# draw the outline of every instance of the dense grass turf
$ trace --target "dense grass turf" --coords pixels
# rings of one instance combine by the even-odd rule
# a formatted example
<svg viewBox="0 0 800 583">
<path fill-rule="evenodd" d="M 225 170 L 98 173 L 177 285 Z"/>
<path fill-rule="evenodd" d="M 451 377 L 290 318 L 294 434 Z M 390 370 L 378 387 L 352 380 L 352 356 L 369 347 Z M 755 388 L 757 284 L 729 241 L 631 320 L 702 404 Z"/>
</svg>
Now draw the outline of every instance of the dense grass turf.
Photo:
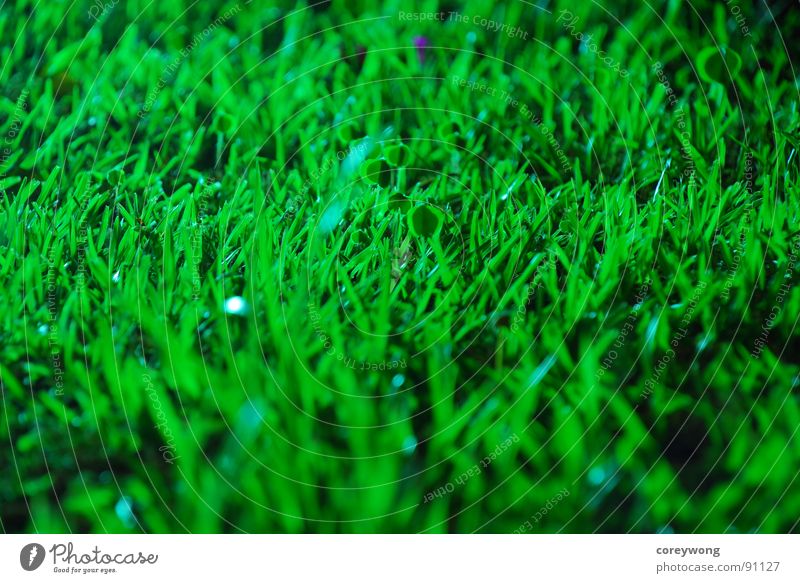
<svg viewBox="0 0 800 583">
<path fill-rule="evenodd" d="M 227 2 L 36 3 L 20 0 L 0 7 L 0 134 L 4 148 L 0 178 L 0 386 L 2 390 L 0 512 L 3 531 L 142 532 L 510 532 L 797 531 L 800 514 L 800 364 L 797 350 L 799 219 L 797 43 L 800 17 L 791 2 L 540 3 L 324 2 L 311 7 Z M 444 22 L 409 14 L 445 12 Z"/>
</svg>

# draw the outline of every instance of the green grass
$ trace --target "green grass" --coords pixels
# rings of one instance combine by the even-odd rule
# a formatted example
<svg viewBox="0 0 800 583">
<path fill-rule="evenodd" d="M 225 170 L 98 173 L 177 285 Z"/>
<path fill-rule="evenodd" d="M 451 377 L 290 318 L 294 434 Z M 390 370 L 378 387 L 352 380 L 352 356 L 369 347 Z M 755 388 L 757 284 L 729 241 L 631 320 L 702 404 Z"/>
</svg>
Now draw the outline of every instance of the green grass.
<svg viewBox="0 0 800 583">
<path fill-rule="evenodd" d="M 94 22 L 87 5 L 40 5 L 21 0 L 0 7 L 0 137 L 6 148 L 0 167 L 0 387 L 2 391 L 0 521 L 4 532 L 797 532 L 800 513 L 800 404 L 798 346 L 800 219 L 798 84 L 790 57 L 800 20 L 789 4 L 739 6 L 752 36 L 744 36 L 728 4 L 717 2 L 579 4 L 471 1 L 460 4 L 336 1 L 314 7 L 215 2 L 121 2 Z M 443 10 L 469 15 L 468 22 L 412 22 L 397 13 Z M 476 15 L 529 32 L 527 41 L 472 24 Z M 418 55 L 414 36 L 429 39 Z"/>
</svg>

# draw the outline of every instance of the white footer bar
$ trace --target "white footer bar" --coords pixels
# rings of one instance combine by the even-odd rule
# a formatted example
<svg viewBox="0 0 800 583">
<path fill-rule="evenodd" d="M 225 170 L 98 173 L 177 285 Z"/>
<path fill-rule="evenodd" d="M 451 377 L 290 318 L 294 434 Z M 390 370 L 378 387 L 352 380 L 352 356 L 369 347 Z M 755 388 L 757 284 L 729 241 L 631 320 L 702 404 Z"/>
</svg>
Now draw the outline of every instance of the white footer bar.
<svg viewBox="0 0 800 583">
<path fill-rule="evenodd" d="M 492 581 L 697 581 L 800 582 L 800 535 L 348 535 L 4 535 L 0 537 L 0 581 L 88 581 L 130 582 L 184 581 L 193 576 L 200 581 L 227 580 L 292 581 L 421 583 L 431 581 L 481 582 Z"/>
</svg>

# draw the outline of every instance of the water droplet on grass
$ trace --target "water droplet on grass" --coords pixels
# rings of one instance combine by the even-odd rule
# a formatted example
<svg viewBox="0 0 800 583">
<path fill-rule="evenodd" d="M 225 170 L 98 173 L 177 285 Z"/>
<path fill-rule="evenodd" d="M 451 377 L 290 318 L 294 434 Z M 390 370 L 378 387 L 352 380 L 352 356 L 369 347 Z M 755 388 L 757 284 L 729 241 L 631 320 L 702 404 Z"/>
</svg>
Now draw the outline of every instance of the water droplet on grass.
<svg viewBox="0 0 800 583">
<path fill-rule="evenodd" d="M 122 496 L 115 505 L 115 512 L 120 519 L 125 525 L 126 527 L 131 528 L 137 524 L 133 513 L 133 507 L 132 509 L 133 502 L 131 498 L 127 496 Z"/>
<path fill-rule="evenodd" d="M 403 453 L 408 456 L 413 454 L 417 446 L 418 442 L 416 438 L 412 435 L 405 437 L 402 445 Z"/>
<path fill-rule="evenodd" d="M 599 486 L 604 481 L 605 477 L 605 470 L 601 467 L 595 467 L 590 470 L 588 475 L 588 479 L 589 483 L 595 486 Z"/>
<path fill-rule="evenodd" d="M 392 382 L 392 386 L 396 388 L 400 388 L 404 382 L 405 378 L 403 374 L 396 374 L 392 379 L 391 384 Z"/>
<path fill-rule="evenodd" d="M 318 227 L 321 234 L 326 235 L 332 232 L 338 225 L 344 212 L 344 207 L 338 202 L 333 202 L 324 213 L 319 223 Z"/>
<path fill-rule="evenodd" d="M 536 368 L 531 376 L 529 388 L 532 388 L 538 385 L 556 362 L 556 355 L 551 354 Z"/>
<path fill-rule="evenodd" d="M 240 296 L 234 296 L 227 299 L 224 304 L 224 309 L 226 313 L 234 315 L 243 315 L 247 313 L 248 309 L 248 305 L 246 301 Z"/>
<path fill-rule="evenodd" d="M 118 283 L 121 279 L 120 272 L 118 269 L 112 276 L 112 280 L 114 283 Z"/>
<path fill-rule="evenodd" d="M 645 335 L 645 343 L 651 350 L 653 345 L 655 336 L 658 328 L 659 318 L 654 318 L 648 325 Z"/>
</svg>

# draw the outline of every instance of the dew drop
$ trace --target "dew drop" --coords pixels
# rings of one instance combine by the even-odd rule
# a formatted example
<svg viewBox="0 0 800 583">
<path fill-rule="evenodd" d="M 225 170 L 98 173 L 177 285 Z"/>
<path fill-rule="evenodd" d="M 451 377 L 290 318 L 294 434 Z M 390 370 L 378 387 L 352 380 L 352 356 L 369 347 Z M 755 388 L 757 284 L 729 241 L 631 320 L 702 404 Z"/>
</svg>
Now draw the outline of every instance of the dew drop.
<svg viewBox="0 0 800 583">
<path fill-rule="evenodd" d="M 243 315 L 247 313 L 248 309 L 248 305 L 245 299 L 240 296 L 234 296 L 227 299 L 224 304 L 224 309 L 226 313 L 234 315 Z"/>
<path fill-rule="evenodd" d="M 605 473 L 602 467 L 595 467 L 590 470 L 588 476 L 588 480 L 591 484 L 595 486 L 599 486 L 603 482 L 605 478 Z"/>
<path fill-rule="evenodd" d="M 408 435 L 404 440 L 402 446 L 403 453 L 408 456 L 412 455 L 417 447 L 418 441 L 413 435 Z"/>
<path fill-rule="evenodd" d="M 127 496 L 122 496 L 115 505 L 115 512 L 120 519 L 125 525 L 126 527 L 131 528 L 136 525 L 136 521 L 133 512 L 132 506 L 133 502 L 131 498 Z"/>
</svg>

